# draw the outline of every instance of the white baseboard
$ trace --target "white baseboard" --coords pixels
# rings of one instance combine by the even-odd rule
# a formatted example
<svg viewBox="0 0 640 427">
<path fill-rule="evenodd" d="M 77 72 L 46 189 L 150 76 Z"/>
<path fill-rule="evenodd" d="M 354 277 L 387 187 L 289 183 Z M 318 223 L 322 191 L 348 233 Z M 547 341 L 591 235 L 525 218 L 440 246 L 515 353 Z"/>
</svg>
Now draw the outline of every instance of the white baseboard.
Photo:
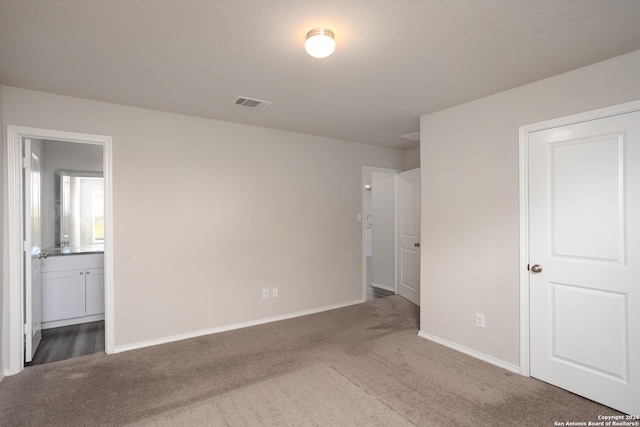
<svg viewBox="0 0 640 427">
<path fill-rule="evenodd" d="M 212 334 L 230 331 L 264 324 L 323 312 L 363 303 L 365 302 L 364 298 L 343 303 L 327 306 L 266 318 L 202 330 L 161 338 L 130 344 L 115 347 L 114 353 L 118 353 L 183 340 Z"/>
<path fill-rule="evenodd" d="M 485 354 L 476 351 L 452 342 L 443 339 L 419 330 L 418 336 L 442 345 L 473 357 L 507 370 L 519 374 L 521 374 L 520 367 Z"/>
</svg>

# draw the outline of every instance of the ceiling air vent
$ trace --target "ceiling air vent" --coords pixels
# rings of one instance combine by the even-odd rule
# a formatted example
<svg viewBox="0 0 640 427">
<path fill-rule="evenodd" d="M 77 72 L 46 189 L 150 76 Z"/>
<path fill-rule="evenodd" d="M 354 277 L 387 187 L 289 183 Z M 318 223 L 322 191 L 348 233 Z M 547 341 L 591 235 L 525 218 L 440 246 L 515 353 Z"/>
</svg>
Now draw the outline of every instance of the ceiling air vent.
<svg viewBox="0 0 640 427">
<path fill-rule="evenodd" d="M 237 106 L 245 107 L 246 108 L 257 109 L 261 110 L 266 108 L 273 104 L 272 102 L 244 97 L 239 96 L 231 103 Z"/>
<path fill-rule="evenodd" d="M 418 131 L 416 132 L 414 132 L 407 134 L 399 136 L 399 138 L 401 138 L 413 141 L 419 141 L 420 139 L 420 132 Z"/>
</svg>

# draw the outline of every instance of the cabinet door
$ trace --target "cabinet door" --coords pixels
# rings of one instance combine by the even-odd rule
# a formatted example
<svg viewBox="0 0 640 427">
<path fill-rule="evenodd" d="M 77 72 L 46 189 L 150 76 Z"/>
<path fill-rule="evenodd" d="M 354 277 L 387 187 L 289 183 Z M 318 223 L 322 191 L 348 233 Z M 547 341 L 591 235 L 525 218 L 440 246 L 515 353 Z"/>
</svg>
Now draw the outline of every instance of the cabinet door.
<svg viewBox="0 0 640 427">
<path fill-rule="evenodd" d="M 86 290 L 86 315 L 100 314 L 104 313 L 104 268 L 96 268 L 94 269 L 89 269 L 85 270 Z"/>
<path fill-rule="evenodd" d="M 42 321 L 45 322 L 80 317 L 85 315 L 85 270 L 67 270 L 69 271 L 47 272 L 42 274 Z"/>
</svg>

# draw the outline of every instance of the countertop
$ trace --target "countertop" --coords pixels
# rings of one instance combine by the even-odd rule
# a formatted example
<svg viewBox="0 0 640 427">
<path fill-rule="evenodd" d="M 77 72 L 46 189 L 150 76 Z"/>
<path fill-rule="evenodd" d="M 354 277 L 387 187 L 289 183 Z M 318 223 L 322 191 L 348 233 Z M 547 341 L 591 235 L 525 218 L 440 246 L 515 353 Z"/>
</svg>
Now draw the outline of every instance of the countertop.
<svg viewBox="0 0 640 427">
<path fill-rule="evenodd" d="M 104 245 L 91 245 L 93 246 L 75 247 L 54 247 L 45 249 L 43 252 L 47 254 L 47 256 L 61 256 L 74 255 L 95 254 L 104 253 Z"/>
</svg>

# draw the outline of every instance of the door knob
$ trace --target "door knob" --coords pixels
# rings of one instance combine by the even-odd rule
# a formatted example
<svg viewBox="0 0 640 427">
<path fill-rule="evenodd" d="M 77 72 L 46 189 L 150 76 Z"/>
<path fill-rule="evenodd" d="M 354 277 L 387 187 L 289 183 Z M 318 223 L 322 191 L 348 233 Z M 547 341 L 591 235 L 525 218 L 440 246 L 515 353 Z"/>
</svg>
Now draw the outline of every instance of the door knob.
<svg viewBox="0 0 640 427">
<path fill-rule="evenodd" d="M 38 256 L 39 260 L 40 259 L 46 258 L 45 259 L 49 256 L 48 255 L 46 252 L 40 252 L 40 254 Z"/>
<path fill-rule="evenodd" d="M 538 264 L 536 264 L 531 267 L 531 272 L 535 273 L 539 273 L 542 272 L 543 268 Z"/>
<path fill-rule="evenodd" d="M 414 243 L 414 247 L 420 248 L 418 247 L 420 247 L 420 243 L 419 242 L 415 242 L 417 243 Z"/>
</svg>

